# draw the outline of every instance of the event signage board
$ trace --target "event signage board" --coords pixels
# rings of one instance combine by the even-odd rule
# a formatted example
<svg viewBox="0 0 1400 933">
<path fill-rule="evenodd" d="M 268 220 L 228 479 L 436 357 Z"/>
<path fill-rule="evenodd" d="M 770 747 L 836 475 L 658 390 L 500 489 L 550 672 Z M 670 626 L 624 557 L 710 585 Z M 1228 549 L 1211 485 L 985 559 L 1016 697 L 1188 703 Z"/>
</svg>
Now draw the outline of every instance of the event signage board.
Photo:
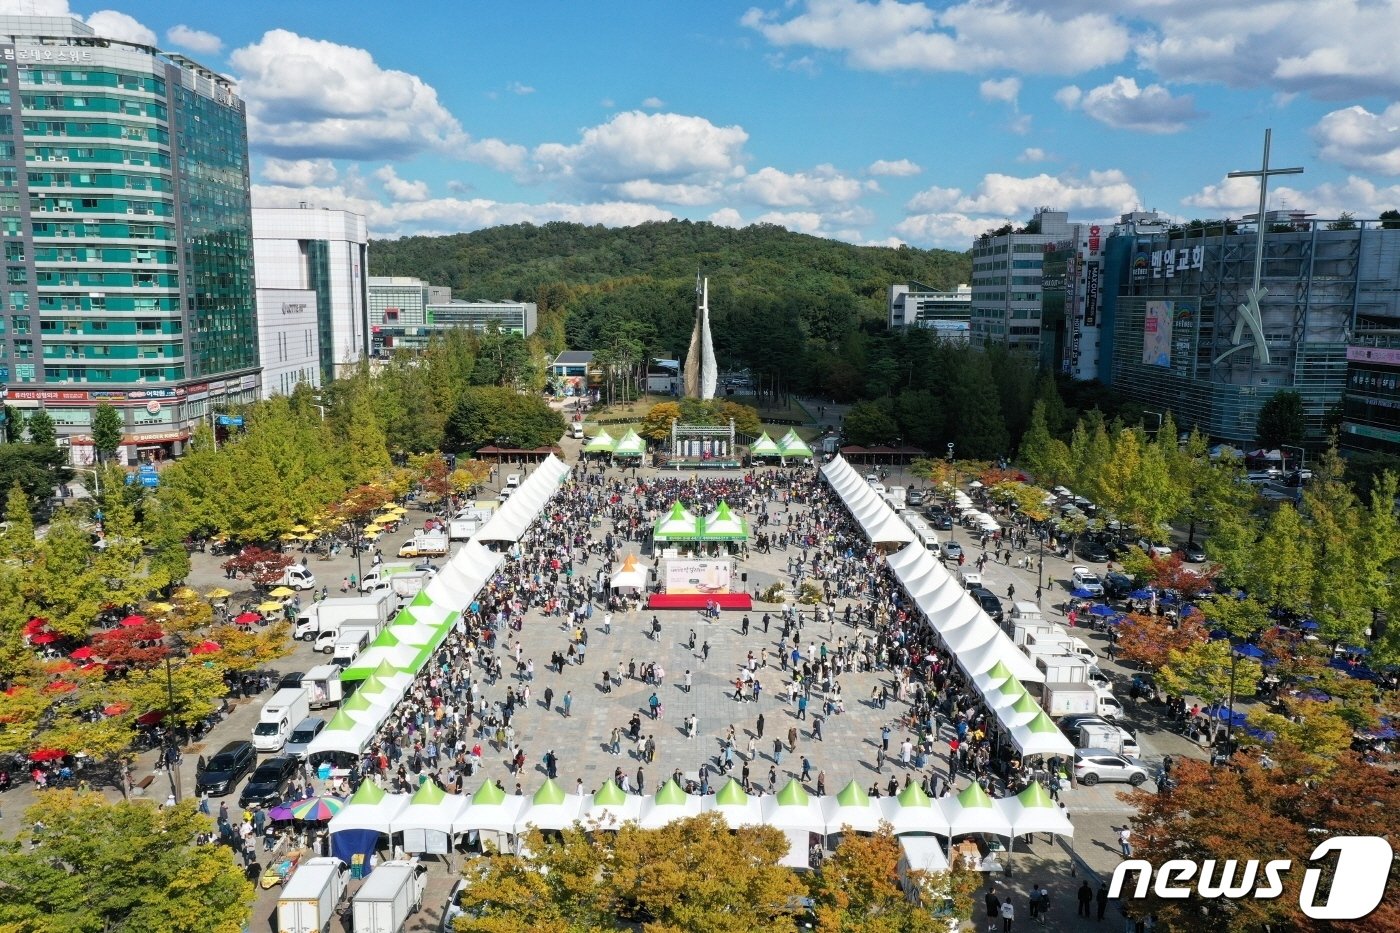
<svg viewBox="0 0 1400 933">
<path fill-rule="evenodd" d="M 709 595 L 730 593 L 733 562 L 727 559 L 702 559 L 677 558 L 666 560 L 664 582 L 666 594 Z"/>
</svg>

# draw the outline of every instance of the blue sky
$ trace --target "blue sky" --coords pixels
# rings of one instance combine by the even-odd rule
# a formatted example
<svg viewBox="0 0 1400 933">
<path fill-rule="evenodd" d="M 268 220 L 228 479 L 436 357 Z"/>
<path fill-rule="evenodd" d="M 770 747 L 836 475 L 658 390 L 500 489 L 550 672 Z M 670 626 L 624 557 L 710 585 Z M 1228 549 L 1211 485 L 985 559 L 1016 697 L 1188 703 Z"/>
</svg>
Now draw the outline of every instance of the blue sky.
<svg viewBox="0 0 1400 933">
<path fill-rule="evenodd" d="M 765 222 L 857 243 L 967 248 L 974 234 L 1049 205 L 1084 221 L 1112 219 L 1127 209 L 1155 209 L 1175 218 L 1239 216 L 1256 206 L 1256 182 L 1224 179 L 1228 171 L 1258 167 L 1264 128 L 1273 127 L 1275 165 L 1303 165 L 1305 174 L 1273 182 L 1269 206 L 1369 218 L 1400 203 L 1400 0 L 929 0 L 790 0 L 684 3 L 659 0 L 399 3 L 240 0 L 222 4 L 150 2 L 86 5 L 76 0 L 0 0 L 0 11 L 73 12 L 108 34 L 182 52 L 236 79 L 249 110 L 255 205 L 344 207 L 366 213 L 374 237 L 465 231 L 503 223 L 561 220 L 616 225 L 678 216 L 736 226 Z"/>
</svg>

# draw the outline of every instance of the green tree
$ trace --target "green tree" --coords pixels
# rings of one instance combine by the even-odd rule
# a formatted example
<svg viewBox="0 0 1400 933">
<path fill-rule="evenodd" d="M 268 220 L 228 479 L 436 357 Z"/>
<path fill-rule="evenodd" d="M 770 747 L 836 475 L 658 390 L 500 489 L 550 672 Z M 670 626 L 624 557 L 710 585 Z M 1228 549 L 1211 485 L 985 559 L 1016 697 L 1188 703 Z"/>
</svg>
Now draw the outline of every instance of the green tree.
<svg viewBox="0 0 1400 933">
<path fill-rule="evenodd" d="M 122 414 L 112 405 L 104 402 L 98 405 L 94 411 L 92 423 L 92 435 L 94 447 L 99 461 L 105 461 L 112 458 L 122 443 L 125 425 Z"/>
<path fill-rule="evenodd" d="M 57 434 L 53 419 L 45 409 L 39 409 L 26 419 L 25 424 L 28 434 L 29 442 L 38 446 L 55 446 Z"/>
<path fill-rule="evenodd" d="M 951 432 L 958 454 L 971 459 L 992 459 L 1010 454 L 1010 437 L 1002 411 L 997 384 L 985 354 L 969 353 L 963 357 L 961 370 L 950 373 L 949 400 L 948 410 L 956 413 Z"/>
<path fill-rule="evenodd" d="M 672 422 L 681 419 L 681 409 L 678 403 L 672 402 L 662 402 L 652 407 L 645 416 L 642 427 L 639 433 L 645 438 L 653 442 L 660 442 L 669 439 L 671 431 Z"/>
<path fill-rule="evenodd" d="M 1022 437 L 1017 459 L 1022 466 L 1043 486 L 1055 486 L 1074 481 L 1069 448 L 1064 442 L 1054 438 L 1048 428 L 1045 401 L 1037 400 L 1034 404 L 1026 432 Z"/>
<path fill-rule="evenodd" d="M 27 444 L 0 444 L 0 488 L 10 489 L 17 484 L 22 488 L 33 507 L 53 494 L 53 490 L 56 485 L 67 480 L 72 473 L 65 467 L 65 454 L 56 447 Z"/>
<path fill-rule="evenodd" d="M 234 862 L 231 848 L 196 843 L 196 836 L 213 828 L 209 819 L 196 812 L 193 802 L 158 809 L 147 802 L 108 803 L 98 795 L 52 790 L 26 811 L 27 824 L 43 823 L 42 844 L 28 849 L 19 840 L 0 842 L 0 929 L 38 933 L 110 933 L 117 930 L 150 933 L 238 933 L 249 919 L 254 891 Z"/>
<path fill-rule="evenodd" d="M 1262 667 L 1257 661 L 1239 655 L 1228 640 L 1210 640 L 1192 645 L 1182 650 L 1170 650 L 1167 655 L 1167 662 L 1157 673 L 1158 682 L 1170 693 L 1180 696 L 1193 696 L 1212 704 L 1225 702 L 1230 698 L 1232 683 L 1235 700 L 1254 696 L 1262 676 Z"/>
<path fill-rule="evenodd" d="M 1364 520 L 1362 510 L 1351 488 L 1343 479 L 1344 464 L 1334 448 L 1330 448 L 1314 466 L 1312 480 L 1304 491 L 1303 509 L 1308 519 L 1306 528 L 1312 569 L 1308 602 L 1310 615 L 1320 623 L 1319 635 L 1330 641 L 1342 641 L 1353 644 L 1362 642 L 1372 619 L 1371 565 L 1363 549 L 1368 546 L 1384 546 L 1384 541 L 1373 541 L 1363 534 Z"/>
<path fill-rule="evenodd" d="M 1400 229 L 1400 210 L 1393 209 L 1389 209 L 1382 212 L 1378 215 L 1383 229 Z"/>
<path fill-rule="evenodd" d="M 966 869 L 936 873 L 912 870 L 904 884 L 917 885 L 921 892 L 920 902 L 907 898 L 897 870 L 904 851 L 890 824 L 882 823 L 875 833 L 842 832 L 840 846 L 810 878 L 818 929 L 824 933 L 931 933 L 948 929 L 949 918 L 969 919 L 972 905 L 964 890 L 966 883 L 955 885 L 953 876 L 976 875 Z M 963 891 L 963 905 L 936 918 L 930 908 L 943 908 L 945 892 L 948 896 Z M 973 884 L 980 887 L 980 879 L 974 877 Z"/>
<path fill-rule="evenodd" d="M 344 476 L 350 484 L 370 482 L 384 478 L 391 466 L 386 437 L 374 408 L 372 394 L 366 385 L 356 390 L 349 399 L 344 448 Z"/>
<path fill-rule="evenodd" d="M 473 387 L 464 391 L 446 426 L 444 444 L 451 452 L 473 451 L 498 442 L 511 446 L 530 449 L 555 444 L 565 431 L 564 418 L 538 397 L 521 395 L 512 390 L 490 387 Z"/>
<path fill-rule="evenodd" d="M 1245 568 L 1244 584 L 1249 593 L 1270 607 L 1299 611 L 1305 610 L 1312 593 L 1314 577 L 1317 569 L 1312 562 L 1312 553 L 1300 514 L 1292 505 L 1285 503 L 1279 505 L 1269 519 L 1257 547 L 1253 551 Z"/>
<path fill-rule="evenodd" d="M 898 426 L 888 408 L 890 403 L 885 402 L 859 402 L 849 409 L 843 419 L 843 430 L 846 440 L 851 444 L 863 446 L 875 446 L 891 444 L 898 435 Z"/>
<path fill-rule="evenodd" d="M 1262 448 L 1272 450 L 1286 444 L 1296 446 L 1302 444 L 1305 433 L 1304 410 L 1301 394 L 1292 390 L 1279 390 L 1260 408 L 1257 424 L 1257 442 Z"/>
</svg>

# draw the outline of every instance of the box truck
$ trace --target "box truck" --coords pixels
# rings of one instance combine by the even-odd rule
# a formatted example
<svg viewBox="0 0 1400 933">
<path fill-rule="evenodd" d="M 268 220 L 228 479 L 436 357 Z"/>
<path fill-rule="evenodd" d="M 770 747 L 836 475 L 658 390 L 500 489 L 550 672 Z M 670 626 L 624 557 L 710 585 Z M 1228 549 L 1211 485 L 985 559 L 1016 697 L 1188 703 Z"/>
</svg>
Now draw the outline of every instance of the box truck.
<svg viewBox="0 0 1400 933">
<path fill-rule="evenodd" d="M 410 916 L 420 909 L 424 892 L 426 867 L 415 859 L 406 861 L 388 861 L 377 866 L 356 893 L 352 902 L 353 933 L 402 933 Z"/>
<path fill-rule="evenodd" d="M 449 534 L 445 532 L 420 532 L 403 544 L 398 551 L 398 557 L 445 556 L 449 551 Z"/>
<path fill-rule="evenodd" d="M 1042 708 L 1053 718 L 1077 714 L 1099 714 L 1098 692 L 1086 683 L 1047 683 L 1042 686 Z"/>
<path fill-rule="evenodd" d="M 375 589 L 381 581 L 385 581 L 396 574 L 410 572 L 414 570 L 413 564 L 406 562 L 394 562 L 381 564 L 365 573 L 360 581 L 360 590 L 366 594 Z"/>
<path fill-rule="evenodd" d="M 281 933 L 327 933 L 335 917 L 336 907 L 344 897 L 348 883 L 348 870 L 344 862 L 334 857 L 316 857 L 301 863 L 289 880 L 285 882 L 277 906 L 277 930 Z"/>
<path fill-rule="evenodd" d="M 390 591 L 402 601 L 406 601 L 417 595 L 427 584 L 435 574 L 436 570 L 422 570 L 395 575 L 389 579 Z"/>
<path fill-rule="evenodd" d="M 294 638 L 305 641 L 315 641 L 322 633 L 337 631 L 342 622 L 375 619 L 387 622 L 392 610 L 392 599 L 386 592 L 359 596 L 330 598 L 307 606 L 297 618 L 294 629 Z"/>
<path fill-rule="evenodd" d="M 338 704 L 343 698 L 343 686 L 340 678 L 341 668 L 333 664 L 321 664 L 303 674 L 302 687 L 307 690 L 310 709 L 319 709 Z"/>
<path fill-rule="evenodd" d="M 314 589 L 317 583 L 314 573 L 308 568 L 298 565 L 292 565 L 286 569 L 280 577 L 271 584 L 272 587 L 285 586 L 302 591 Z"/>
<path fill-rule="evenodd" d="M 281 750 L 294 726 L 308 716 L 310 710 L 308 690 L 304 687 L 289 687 L 277 691 L 266 703 L 262 709 L 259 720 L 252 733 L 254 747 L 259 752 L 272 752 Z"/>
</svg>

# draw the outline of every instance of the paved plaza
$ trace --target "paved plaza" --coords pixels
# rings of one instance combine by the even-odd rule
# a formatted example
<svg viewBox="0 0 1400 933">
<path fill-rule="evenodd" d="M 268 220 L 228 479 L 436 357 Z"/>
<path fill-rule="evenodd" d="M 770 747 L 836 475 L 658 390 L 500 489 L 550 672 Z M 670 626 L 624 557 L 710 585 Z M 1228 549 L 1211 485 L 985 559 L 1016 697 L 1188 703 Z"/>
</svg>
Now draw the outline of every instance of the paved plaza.
<svg viewBox="0 0 1400 933">
<path fill-rule="evenodd" d="M 849 672 L 839 677 L 846 712 L 824 718 L 819 740 L 811 730 L 823 696 L 816 690 L 805 721 L 785 696 L 790 677 L 778 668 L 782 605 L 755 603 L 747 636 L 742 631 L 743 612 L 725 612 L 713 620 L 696 611 L 615 613 L 608 633 L 601 606 L 589 618 L 586 660 L 556 673 L 549 666 L 550 655 L 567 650 L 571 635 L 565 619 L 531 611 L 520 632 L 501 632 L 497 645 L 507 674 L 484 694 L 490 700 L 503 698 L 507 684 L 520 685 L 513 660 L 515 642 L 534 666 L 530 705 L 514 716 L 515 738 L 528 756 L 524 775 L 509 774 L 506 751 L 483 746 L 483 770 L 467 782 L 468 794 L 485 778 L 532 793 L 545 780 L 545 752 L 556 754 L 559 785 L 572 791 L 579 779 L 589 793 L 621 768 L 635 784 L 640 768 L 648 794 L 676 770 L 693 779 L 702 764 L 710 765 L 712 788 L 724 783 L 716 773 L 724 735 L 734 727 L 737 752 L 747 752 L 751 736 L 756 741 L 749 779 L 766 790 L 775 771 L 778 787 L 801 774 L 803 757 L 809 762 L 808 791 L 816 792 L 819 774 L 832 794 L 853 780 L 866 789 L 877 783 L 883 796 L 890 780 L 919 782 L 929 768 L 946 775 L 947 744 L 940 741 L 924 772 L 900 765 L 896 749 L 907 732 L 898 724 L 908 705 L 891 700 L 884 710 L 870 696 L 891 683 L 889 671 Z M 1078 835 L 1071 843 L 1036 836 L 1029 846 L 1018 840 L 1009 876 L 997 876 L 997 887 L 1013 892 L 1024 917 L 1024 891 L 1033 880 L 1049 885 L 1054 908 L 1047 928 L 1078 928 L 1073 893 L 1089 870 L 1106 878 L 1120 859 L 1113 833 L 1131 813 L 1116 796 L 1125 784 L 1067 789 L 1063 794 Z M 186 796 L 194 789 L 194 759 L 230 740 L 248 736 L 265 695 L 245 701 L 199 746 L 188 749 L 180 778 Z M 778 582 L 791 585 L 787 561 L 802 551 L 792 546 L 738 558 L 734 575 L 749 594 Z M 1130 721 L 1150 762 L 1192 751 L 1183 738 L 1158 729 L 1143 709 L 1130 708 Z M 811 607 L 805 607 L 801 644 L 853 640 L 858 631 L 839 622 L 848 601 L 837 599 L 835 622 L 815 624 Z M 989 562 L 983 579 L 1001 596 L 1012 583 L 1023 597 L 1035 593 L 1035 570 Z M 625 738 L 619 757 L 610 753 L 613 727 L 625 729 L 634 713 L 642 719 L 642 734 L 655 737 L 655 762 L 643 762 Z M 433 870 L 425 908 L 409 929 L 433 929 L 453 874 L 441 865 Z M 757 672 L 763 689 L 757 702 L 735 701 L 733 682 L 751 652 L 769 662 Z M 666 674 L 660 687 L 630 677 L 605 694 L 601 671 L 660 664 Z M 344 554 L 331 560 L 311 559 L 311 568 L 336 596 L 340 579 L 357 569 L 354 558 Z M 1050 617 L 1063 597 L 1067 564 L 1047 557 L 1043 604 Z M 189 583 L 201 590 L 227 583 L 215 557 L 197 554 Z M 18 832 L 22 807 L 32 788 L 28 784 L 2 799 L 0 827 L 7 834 Z M 277 668 L 303 671 L 323 659 L 299 642 Z M 276 890 L 260 893 L 252 928 L 258 931 L 275 906 Z M 891 726 L 893 759 L 875 766 L 881 728 Z M 773 738 L 785 739 L 796 728 L 796 749 L 774 760 Z M 402 533 L 385 544 L 396 544 L 427 516 L 411 509 Z M 800 514 L 806 506 L 768 502 L 769 515 L 783 519 L 788 508 Z M 647 706 L 653 690 L 664 707 L 664 715 L 653 721 Z M 147 793 L 160 799 L 169 791 L 163 771 Z M 651 563 L 652 555 L 629 542 L 620 549 Z M 685 719 L 692 714 L 699 718 L 696 738 L 686 738 Z M 143 754 L 138 778 L 154 769 L 153 753 Z M 649 637 L 653 615 L 662 623 L 660 639 Z M 578 442 L 567 442 L 566 457 L 576 462 Z M 732 774 L 739 777 L 747 754 L 737 756 Z M 982 551 L 960 534 L 974 560 Z M 572 694 L 570 716 L 563 715 L 564 694 Z M 553 709 L 543 707 L 545 690 L 553 691 Z M 1083 632 L 1098 650 L 1104 644 L 1098 636 Z M 597 572 L 596 555 L 580 572 Z M 743 475 L 705 472 L 700 479 Z M 612 524 L 605 521 L 592 532 L 600 537 Z M 691 671 L 692 689 L 684 689 L 685 671 Z M 757 736 L 759 715 L 764 719 L 763 737 Z M 1114 665 L 1100 661 L 1111 677 Z M 688 647 L 693 629 L 697 648 Z M 968 784 L 962 775 L 954 790 Z"/>
</svg>

